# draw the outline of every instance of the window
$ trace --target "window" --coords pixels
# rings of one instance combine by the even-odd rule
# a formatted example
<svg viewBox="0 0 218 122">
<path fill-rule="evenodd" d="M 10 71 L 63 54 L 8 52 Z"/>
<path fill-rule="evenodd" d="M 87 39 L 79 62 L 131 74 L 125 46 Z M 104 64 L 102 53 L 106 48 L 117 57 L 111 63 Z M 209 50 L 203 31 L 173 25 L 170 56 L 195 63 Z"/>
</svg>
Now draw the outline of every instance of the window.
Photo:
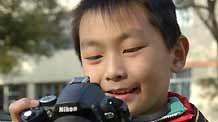
<svg viewBox="0 0 218 122">
<path fill-rule="evenodd" d="M 4 97 L 3 92 L 3 86 L 0 86 L 0 112 L 3 111 L 3 98 L 4 100 L 3 95 Z"/>
<path fill-rule="evenodd" d="M 7 85 L 3 86 L 2 90 L 3 88 L 2 94 L 4 94 L 2 99 L 3 103 L 3 110 L 6 112 L 8 112 L 8 106 L 13 102 L 16 100 L 20 99 L 21 98 L 26 97 L 26 85 L 22 84 L 18 84 L 20 85 Z"/>
<path fill-rule="evenodd" d="M 21 98 L 26 97 L 26 85 L 10 85 L 8 86 L 9 90 L 9 94 L 8 98 L 9 102 L 10 103 Z"/>
<path fill-rule="evenodd" d="M 63 88 L 64 88 L 65 84 L 66 83 L 46 83 L 44 84 L 37 84 L 36 87 L 36 98 L 40 98 L 44 96 L 51 95 L 53 95 L 58 96 Z"/>
</svg>

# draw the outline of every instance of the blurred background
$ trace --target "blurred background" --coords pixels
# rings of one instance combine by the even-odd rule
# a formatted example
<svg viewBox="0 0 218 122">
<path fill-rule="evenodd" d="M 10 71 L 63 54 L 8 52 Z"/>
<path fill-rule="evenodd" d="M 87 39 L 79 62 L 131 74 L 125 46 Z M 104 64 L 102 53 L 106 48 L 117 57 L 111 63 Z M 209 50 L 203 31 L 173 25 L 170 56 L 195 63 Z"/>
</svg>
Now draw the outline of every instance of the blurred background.
<svg viewBox="0 0 218 122">
<path fill-rule="evenodd" d="M 80 0 L 0 0 L 0 118 L 2 113 L 7 113 L 9 104 L 14 101 L 23 97 L 25 97 L 37 99 L 43 96 L 53 94 L 58 95 L 65 84 L 71 80 L 75 76 L 81 75 L 81 68 L 80 63 L 74 52 L 71 35 L 71 19 L 72 21 L 71 10 L 77 5 Z M 218 122 L 218 45 L 218 4 L 217 0 L 174 0 L 177 7 L 177 16 L 182 32 L 190 40 L 190 48 L 186 66 L 183 72 L 176 74 L 174 74 L 171 80 L 170 90 L 178 92 L 184 95 L 202 111 L 211 122 Z"/>
</svg>

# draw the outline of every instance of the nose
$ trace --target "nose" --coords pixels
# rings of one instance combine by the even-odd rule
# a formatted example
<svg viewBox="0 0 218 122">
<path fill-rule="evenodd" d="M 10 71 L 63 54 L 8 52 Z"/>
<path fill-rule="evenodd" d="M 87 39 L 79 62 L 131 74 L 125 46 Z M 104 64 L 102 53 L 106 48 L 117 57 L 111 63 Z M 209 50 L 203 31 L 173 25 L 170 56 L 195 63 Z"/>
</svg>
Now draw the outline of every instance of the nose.
<svg viewBox="0 0 218 122">
<path fill-rule="evenodd" d="M 112 81 L 116 82 L 121 81 L 125 79 L 127 79 L 128 75 L 128 72 L 127 74 L 126 68 L 124 62 L 121 60 L 122 59 L 118 57 L 114 57 L 110 56 L 112 57 L 108 60 L 107 60 L 105 72 L 105 80 L 108 81 Z"/>
</svg>

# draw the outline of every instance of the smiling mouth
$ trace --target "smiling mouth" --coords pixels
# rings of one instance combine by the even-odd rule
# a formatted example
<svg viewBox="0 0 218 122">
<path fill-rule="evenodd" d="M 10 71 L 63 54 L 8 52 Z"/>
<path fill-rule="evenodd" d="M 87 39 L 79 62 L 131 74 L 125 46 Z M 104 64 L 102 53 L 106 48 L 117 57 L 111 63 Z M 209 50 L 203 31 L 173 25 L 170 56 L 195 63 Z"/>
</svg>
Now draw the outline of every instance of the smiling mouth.
<svg viewBox="0 0 218 122">
<path fill-rule="evenodd" d="M 135 92 L 138 88 L 139 87 L 137 87 L 129 89 L 125 88 L 114 90 L 107 91 L 107 93 L 114 94 L 122 95 L 123 94 L 127 94 Z"/>
<path fill-rule="evenodd" d="M 116 98 L 120 99 L 124 101 L 127 101 L 133 98 L 134 98 L 134 96 L 138 94 L 140 90 L 140 88 L 139 87 L 136 87 L 132 88 L 124 88 L 113 90 L 111 90 L 104 93 L 108 96 L 112 96 Z"/>
</svg>

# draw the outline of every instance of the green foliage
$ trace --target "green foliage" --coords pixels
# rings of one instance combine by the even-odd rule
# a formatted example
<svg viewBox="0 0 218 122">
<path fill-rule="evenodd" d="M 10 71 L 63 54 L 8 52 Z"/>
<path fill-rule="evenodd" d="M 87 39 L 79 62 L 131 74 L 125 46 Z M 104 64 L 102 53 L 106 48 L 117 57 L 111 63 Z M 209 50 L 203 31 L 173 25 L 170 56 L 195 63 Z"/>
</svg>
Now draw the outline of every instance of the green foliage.
<svg viewBox="0 0 218 122">
<path fill-rule="evenodd" d="M 65 13 L 64 9 L 57 4 L 55 0 L 0 0 L 0 73 L 8 73 L 12 70 L 13 66 L 17 65 L 20 57 L 21 59 L 23 54 L 40 56 L 44 55 L 47 56 L 51 55 L 53 51 L 57 49 L 61 49 L 64 45 L 64 38 L 62 33 L 62 29 L 63 29 L 60 25 L 61 20 L 64 18 Z"/>
</svg>

